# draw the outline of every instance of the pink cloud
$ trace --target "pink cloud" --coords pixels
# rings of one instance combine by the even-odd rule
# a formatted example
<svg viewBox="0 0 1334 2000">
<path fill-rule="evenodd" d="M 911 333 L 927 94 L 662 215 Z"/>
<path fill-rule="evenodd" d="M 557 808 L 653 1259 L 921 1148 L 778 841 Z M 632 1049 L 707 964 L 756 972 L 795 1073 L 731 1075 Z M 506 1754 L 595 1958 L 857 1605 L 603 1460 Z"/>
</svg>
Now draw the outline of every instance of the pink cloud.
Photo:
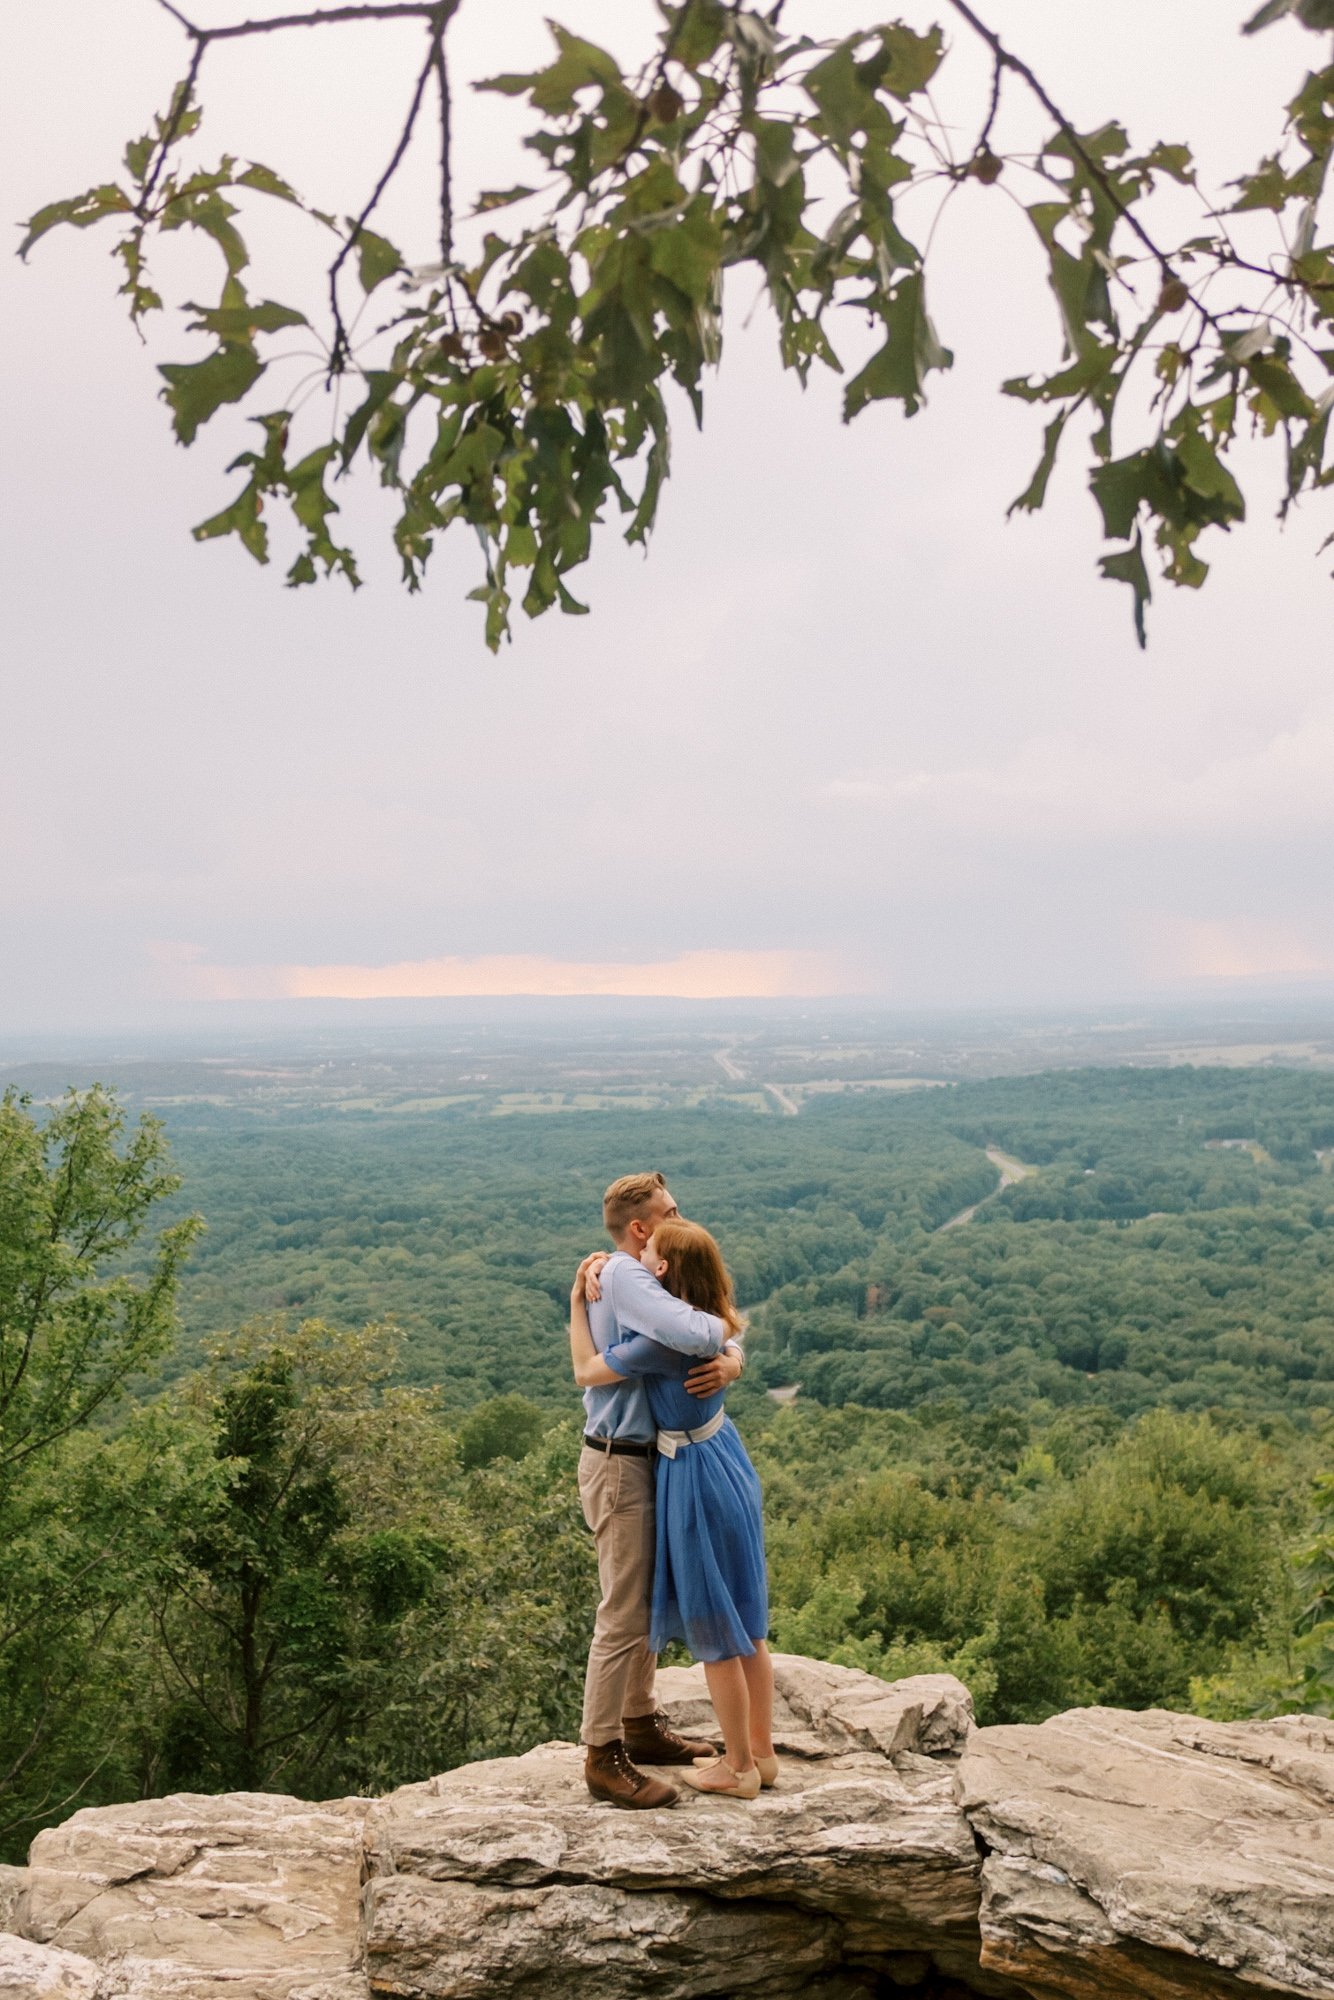
<svg viewBox="0 0 1334 2000">
<path fill-rule="evenodd" d="M 375 966 L 362 964 L 219 966 L 199 963 L 193 956 L 157 954 L 176 997 L 213 1000 L 259 1000 L 293 998 L 359 999 L 528 996 L 606 996 L 700 999 L 817 997 L 857 990 L 840 963 L 829 955 L 800 951 L 700 950 L 650 962 L 568 961 L 527 954 L 437 958 Z"/>
</svg>

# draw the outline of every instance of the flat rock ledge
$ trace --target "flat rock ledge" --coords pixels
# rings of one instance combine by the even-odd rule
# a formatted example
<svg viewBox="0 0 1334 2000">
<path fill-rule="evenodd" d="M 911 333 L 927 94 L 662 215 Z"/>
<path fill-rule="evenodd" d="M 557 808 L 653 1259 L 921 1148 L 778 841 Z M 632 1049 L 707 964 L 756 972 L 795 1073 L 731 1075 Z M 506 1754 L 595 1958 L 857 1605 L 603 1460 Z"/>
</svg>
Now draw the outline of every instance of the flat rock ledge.
<svg viewBox="0 0 1334 2000">
<path fill-rule="evenodd" d="M 780 1785 L 749 1806 L 688 1793 L 674 1810 L 637 1815 L 594 1806 L 583 1787 L 580 1750 L 564 1743 L 462 1768 L 380 1798 L 314 1803 L 265 1794 L 187 1795 L 80 1812 L 34 1841 L 28 1868 L 0 1869 L 1 2000 L 465 2000 L 796 2000 L 967 2000 L 1178 2000 L 1288 1994 L 1334 2000 L 1334 1723 L 1306 1716 L 1226 1726 L 1168 1712 L 1072 1711 L 1040 1725 L 974 1729 L 968 1691 L 949 1675 L 886 1683 L 860 1672 L 778 1655 Z M 678 1726 L 714 1730 L 700 1669 L 662 1673 L 663 1704 Z"/>
</svg>

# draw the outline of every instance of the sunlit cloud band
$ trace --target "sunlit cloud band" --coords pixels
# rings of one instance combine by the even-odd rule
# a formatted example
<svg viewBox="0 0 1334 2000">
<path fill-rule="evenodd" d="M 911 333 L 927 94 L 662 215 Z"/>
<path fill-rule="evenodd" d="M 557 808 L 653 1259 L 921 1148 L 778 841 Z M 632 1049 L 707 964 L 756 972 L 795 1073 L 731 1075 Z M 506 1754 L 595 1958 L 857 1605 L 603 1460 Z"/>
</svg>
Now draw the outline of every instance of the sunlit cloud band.
<svg viewBox="0 0 1334 2000">
<path fill-rule="evenodd" d="M 816 952 L 771 950 L 702 950 L 650 962 L 570 961 L 525 954 L 438 958 L 378 965 L 359 964 L 224 966 L 206 964 L 194 946 L 162 946 L 156 954 L 174 997 L 216 1001 L 300 999 L 366 1000 L 530 996 L 538 997 L 597 996 L 696 999 L 793 998 L 830 996 L 856 989 L 836 958 Z"/>
</svg>

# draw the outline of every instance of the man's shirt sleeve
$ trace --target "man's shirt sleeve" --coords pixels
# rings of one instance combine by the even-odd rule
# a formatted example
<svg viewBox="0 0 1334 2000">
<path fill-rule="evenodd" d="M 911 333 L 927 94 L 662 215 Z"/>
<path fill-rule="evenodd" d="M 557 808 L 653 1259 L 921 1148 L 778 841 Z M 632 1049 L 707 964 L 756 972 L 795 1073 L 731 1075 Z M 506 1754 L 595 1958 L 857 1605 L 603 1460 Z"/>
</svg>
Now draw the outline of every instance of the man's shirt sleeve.
<svg viewBox="0 0 1334 2000">
<path fill-rule="evenodd" d="M 727 1327 L 717 1316 L 698 1311 L 671 1294 L 635 1261 L 616 1265 L 611 1291 L 612 1308 L 619 1326 L 627 1332 L 643 1334 L 678 1352 L 693 1356 L 711 1358 L 719 1353 L 727 1338 Z"/>
</svg>

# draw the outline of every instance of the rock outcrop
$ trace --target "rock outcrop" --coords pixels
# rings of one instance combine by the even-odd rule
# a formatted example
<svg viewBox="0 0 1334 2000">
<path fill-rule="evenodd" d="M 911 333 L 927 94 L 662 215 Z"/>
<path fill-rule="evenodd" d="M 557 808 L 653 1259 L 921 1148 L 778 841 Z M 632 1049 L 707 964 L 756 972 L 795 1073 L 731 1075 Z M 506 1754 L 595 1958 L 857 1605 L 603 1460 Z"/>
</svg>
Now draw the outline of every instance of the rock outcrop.
<svg viewBox="0 0 1334 2000">
<path fill-rule="evenodd" d="M 1171 1712 L 1070 1711 L 1035 1728 L 999 1727 L 975 1731 L 961 1759 L 958 1798 L 985 1851 L 980 1919 L 985 1962 L 1036 1995 L 1091 2000 L 1175 2000 L 1183 1994 L 1259 1992 L 1334 1995 L 1334 1723 L 1301 1715 L 1257 1723 L 1218 1724 Z"/>
<path fill-rule="evenodd" d="M 1174 1714 L 1079 1710 L 1037 1726 L 973 1730 L 967 1690 L 946 1675 L 887 1684 L 848 1669 L 778 1656 L 780 1785 L 750 1806 L 688 1794 L 675 1810 L 639 1815 L 593 1807 L 582 1784 L 580 1751 L 564 1743 L 461 1769 L 376 1799 L 311 1804 L 266 1795 L 188 1796 L 81 1812 L 36 1839 L 28 1869 L 0 1871 L 0 1997 L 11 2000 L 356 2000 L 373 1994 L 415 2000 L 697 2000 L 733 1994 L 751 2000 L 865 2000 L 868 1993 L 936 2000 L 1177 2000 L 1287 1994 L 1334 2000 L 1334 1724 L 1305 1717 L 1224 1726 Z M 701 1673 L 663 1673 L 663 1703 L 679 1726 L 712 1729 Z"/>
</svg>

